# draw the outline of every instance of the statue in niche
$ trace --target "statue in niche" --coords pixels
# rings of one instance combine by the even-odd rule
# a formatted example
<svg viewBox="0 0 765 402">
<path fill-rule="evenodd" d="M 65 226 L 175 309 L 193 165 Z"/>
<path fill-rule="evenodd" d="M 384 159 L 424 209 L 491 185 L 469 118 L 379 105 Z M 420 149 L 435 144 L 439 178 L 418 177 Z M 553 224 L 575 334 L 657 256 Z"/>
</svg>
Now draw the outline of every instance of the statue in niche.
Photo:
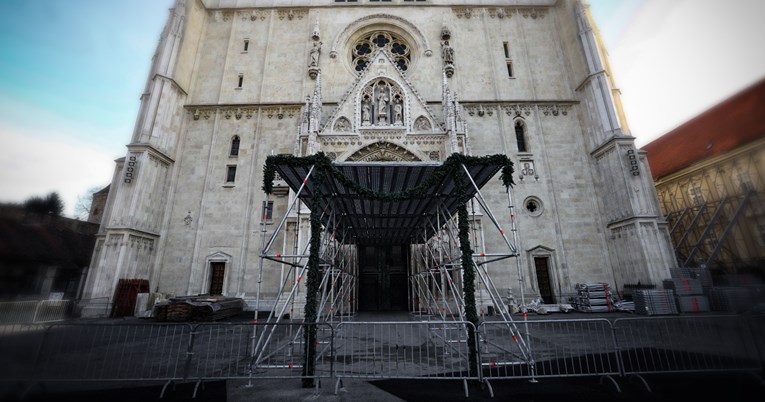
<svg viewBox="0 0 765 402">
<path fill-rule="evenodd" d="M 400 103 L 395 103 L 394 108 L 394 124 L 401 124 L 403 123 L 402 118 L 402 104 Z"/>
<path fill-rule="evenodd" d="M 453 48 L 448 44 L 450 43 L 446 40 L 442 42 L 442 57 L 446 65 L 450 65 L 454 64 L 454 52 Z"/>
<path fill-rule="evenodd" d="M 385 90 L 386 89 L 382 89 L 378 96 L 378 108 L 377 112 L 378 124 L 383 124 L 387 123 L 388 106 L 387 103 L 389 99 L 386 95 Z"/>
<path fill-rule="evenodd" d="M 368 102 L 362 102 L 362 125 L 366 126 L 371 124 L 370 123 L 370 106 Z"/>
<path fill-rule="evenodd" d="M 309 67 L 317 67 L 318 65 L 322 42 L 314 42 L 313 47 L 310 52 Z"/>
</svg>

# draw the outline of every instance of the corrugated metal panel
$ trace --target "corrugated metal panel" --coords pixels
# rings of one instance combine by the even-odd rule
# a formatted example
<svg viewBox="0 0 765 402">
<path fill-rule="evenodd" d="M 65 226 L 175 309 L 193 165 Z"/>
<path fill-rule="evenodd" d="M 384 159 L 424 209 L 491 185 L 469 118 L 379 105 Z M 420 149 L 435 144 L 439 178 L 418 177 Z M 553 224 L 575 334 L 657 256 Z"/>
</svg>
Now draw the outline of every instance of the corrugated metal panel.
<svg viewBox="0 0 765 402">
<path fill-rule="evenodd" d="M 401 244 L 416 243 L 433 235 L 433 225 L 428 222 L 434 219 L 439 207 L 446 209 L 448 217 L 456 212 L 457 204 L 454 177 L 449 176 L 429 189 L 428 195 L 424 197 L 395 201 L 376 200 L 355 193 L 336 178 L 325 178 L 317 190 L 314 180 L 308 179 L 300 198 L 309 205 L 313 191 L 320 191 L 323 198 L 322 208 L 333 209 L 336 217 L 334 222 L 329 222 L 329 213 L 324 216 L 324 225 L 334 225 L 335 237 L 348 243 L 369 244 Z M 342 174 L 362 187 L 376 192 L 395 193 L 415 188 L 436 172 L 441 163 L 415 162 L 346 162 L 334 164 Z M 310 166 L 294 167 L 280 164 L 276 169 L 279 174 L 295 192 L 299 189 L 310 170 Z M 478 164 L 467 169 L 479 189 L 485 184 L 501 169 L 500 165 Z M 468 196 L 474 196 L 477 190 L 464 177 Z"/>
</svg>

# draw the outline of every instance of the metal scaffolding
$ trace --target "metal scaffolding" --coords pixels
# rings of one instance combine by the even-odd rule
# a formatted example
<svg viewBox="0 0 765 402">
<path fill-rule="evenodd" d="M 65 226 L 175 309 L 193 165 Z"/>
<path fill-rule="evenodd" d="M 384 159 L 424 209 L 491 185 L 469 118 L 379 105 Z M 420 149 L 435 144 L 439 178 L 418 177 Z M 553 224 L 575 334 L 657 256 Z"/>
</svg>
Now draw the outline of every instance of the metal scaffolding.
<svg viewBox="0 0 765 402">
<path fill-rule="evenodd" d="M 321 211 L 322 228 L 320 258 L 321 280 L 317 297 L 318 303 L 316 322 L 334 322 L 352 319 L 358 308 L 358 245 L 391 242 L 410 245 L 408 268 L 408 305 L 411 313 L 422 320 L 466 321 L 466 302 L 463 294 L 464 284 L 456 209 L 458 205 L 453 178 L 447 178 L 433 189 L 432 196 L 412 201 L 382 202 L 368 200 L 357 194 L 352 194 L 339 182 L 324 178 L 321 184 L 313 184 L 311 178 L 315 166 L 278 166 L 277 171 L 294 192 L 287 210 L 269 238 L 263 224 L 256 307 L 256 322 L 261 295 L 260 289 L 266 259 L 284 265 L 276 298 L 263 326 L 255 327 L 252 346 L 253 366 L 262 360 L 278 323 L 286 317 L 295 318 L 294 307 L 303 286 L 302 281 L 308 269 L 308 242 L 298 251 L 301 200 L 305 203 L 314 192 L 321 191 L 325 196 Z M 476 283 L 481 292 L 479 299 L 481 317 L 503 322 L 517 341 L 518 355 L 533 367 L 532 359 L 522 331 L 516 325 L 507 304 L 495 285 L 491 273 L 490 264 L 514 258 L 523 302 L 523 275 L 519 258 L 518 235 L 511 192 L 506 192 L 511 219 L 510 240 L 481 193 L 479 188 L 498 172 L 498 166 L 461 167 L 469 181 L 468 187 L 470 232 L 473 239 L 473 266 L 477 274 Z M 365 186 L 381 191 L 394 192 L 421 182 L 440 165 L 431 163 L 338 163 L 339 169 Z M 297 218 L 293 254 L 274 253 L 273 248 L 277 238 L 287 226 L 287 220 Z M 485 238 L 489 232 L 495 233 L 507 249 L 499 251 L 487 251 Z M 291 342 L 300 343 L 300 333 L 295 333 Z M 494 230 L 481 226 L 485 218 Z"/>
</svg>

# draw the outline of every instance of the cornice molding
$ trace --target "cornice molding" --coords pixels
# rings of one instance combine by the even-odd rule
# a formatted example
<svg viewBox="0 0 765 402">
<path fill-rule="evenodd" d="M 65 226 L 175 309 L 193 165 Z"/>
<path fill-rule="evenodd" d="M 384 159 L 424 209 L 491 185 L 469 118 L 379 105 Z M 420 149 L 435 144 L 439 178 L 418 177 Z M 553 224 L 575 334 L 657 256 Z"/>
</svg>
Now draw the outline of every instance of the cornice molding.
<svg viewBox="0 0 765 402">
<path fill-rule="evenodd" d="M 203 121 L 219 115 L 227 120 L 248 120 L 259 114 L 269 119 L 274 119 L 295 118 L 299 115 L 303 105 L 295 104 L 290 104 L 286 105 L 270 105 L 264 106 L 242 105 L 189 105 L 183 106 L 194 121 Z"/>
<path fill-rule="evenodd" d="M 479 7 L 461 6 L 459 7 L 453 7 L 452 11 L 455 16 L 460 19 L 470 19 L 474 17 L 479 18 L 484 15 L 488 15 L 490 18 L 505 19 L 509 19 L 514 15 L 518 15 L 524 18 L 533 20 L 542 19 L 548 14 L 549 7 Z"/>
<path fill-rule="evenodd" d="M 540 113 L 544 116 L 567 116 L 572 107 L 580 102 L 577 101 L 563 101 L 559 102 L 462 102 L 462 106 L 469 116 L 490 117 L 502 111 L 509 116 L 529 117 L 534 112 Z"/>
</svg>

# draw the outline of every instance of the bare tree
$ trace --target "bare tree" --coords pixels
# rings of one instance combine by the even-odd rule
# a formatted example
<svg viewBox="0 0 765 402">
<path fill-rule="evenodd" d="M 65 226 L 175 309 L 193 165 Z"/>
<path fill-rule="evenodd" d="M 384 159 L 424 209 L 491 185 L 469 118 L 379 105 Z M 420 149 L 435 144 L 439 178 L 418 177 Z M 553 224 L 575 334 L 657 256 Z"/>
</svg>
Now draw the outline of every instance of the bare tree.
<svg viewBox="0 0 765 402">
<path fill-rule="evenodd" d="M 78 196 L 75 206 L 74 211 L 75 218 L 79 220 L 87 220 L 89 216 L 94 193 L 98 192 L 102 187 L 90 187 L 86 192 Z"/>
</svg>

